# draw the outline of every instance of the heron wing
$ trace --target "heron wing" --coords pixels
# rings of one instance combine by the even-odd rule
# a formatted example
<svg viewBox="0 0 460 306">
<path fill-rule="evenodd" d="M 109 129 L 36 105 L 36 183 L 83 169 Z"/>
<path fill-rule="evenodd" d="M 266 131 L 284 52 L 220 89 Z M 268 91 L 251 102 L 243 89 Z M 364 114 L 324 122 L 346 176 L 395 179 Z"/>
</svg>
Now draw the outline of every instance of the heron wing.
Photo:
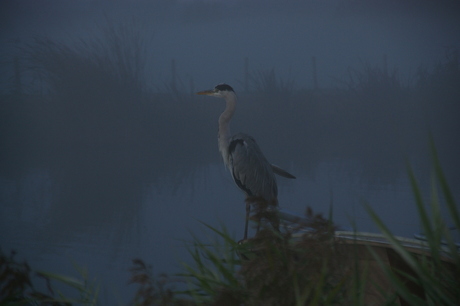
<svg viewBox="0 0 460 306">
<path fill-rule="evenodd" d="M 268 200 L 276 199 L 277 195 L 277 185 L 272 166 L 268 162 L 253 138 L 245 134 L 240 133 L 232 137 L 229 144 L 229 167 L 234 180 L 238 187 L 244 191 L 247 195 L 251 196 L 262 197 Z"/>
</svg>

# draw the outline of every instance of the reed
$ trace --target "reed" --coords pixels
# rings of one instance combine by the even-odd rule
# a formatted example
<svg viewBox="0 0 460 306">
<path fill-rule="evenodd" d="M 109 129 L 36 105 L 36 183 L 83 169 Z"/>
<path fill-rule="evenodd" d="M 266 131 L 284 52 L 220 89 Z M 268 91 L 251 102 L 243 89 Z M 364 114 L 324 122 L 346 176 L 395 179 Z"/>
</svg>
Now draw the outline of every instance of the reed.
<svg viewBox="0 0 460 306">
<path fill-rule="evenodd" d="M 384 264 L 377 254 L 373 254 L 396 290 L 398 296 L 410 305 L 459 305 L 460 301 L 460 255 L 458 243 L 456 245 L 450 229 L 460 229 L 460 216 L 455 202 L 442 170 L 433 141 L 431 141 L 431 148 L 433 159 L 433 177 L 431 181 L 431 197 L 428 205 L 425 204 L 420 187 L 411 168 L 408 164 L 408 172 L 418 212 L 418 216 L 422 227 L 426 243 L 427 252 L 421 255 L 413 253 L 407 250 L 368 205 L 367 209 L 373 220 L 384 236 L 391 244 L 392 248 L 402 257 L 406 265 L 410 267 L 410 272 L 399 270 Z M 454 225 L 449 227 L 441 214 L 443 204 L 448 209 L 450 218 Z"/>
</svg>

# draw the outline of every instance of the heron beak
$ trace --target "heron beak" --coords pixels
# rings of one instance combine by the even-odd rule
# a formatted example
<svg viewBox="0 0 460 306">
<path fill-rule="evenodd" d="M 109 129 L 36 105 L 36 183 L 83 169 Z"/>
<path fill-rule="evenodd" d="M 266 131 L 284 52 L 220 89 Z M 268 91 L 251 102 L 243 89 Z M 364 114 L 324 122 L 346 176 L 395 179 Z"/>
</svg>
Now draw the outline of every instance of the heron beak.
<svg viewBox="0 0 460 306">
<path fill-rule="evenodd" d="M 212 95 L 214 94 L 214 90 L 204 90 L 206 91 L 202 91 L 195 93 L 198 95 Z"/>
</svg>

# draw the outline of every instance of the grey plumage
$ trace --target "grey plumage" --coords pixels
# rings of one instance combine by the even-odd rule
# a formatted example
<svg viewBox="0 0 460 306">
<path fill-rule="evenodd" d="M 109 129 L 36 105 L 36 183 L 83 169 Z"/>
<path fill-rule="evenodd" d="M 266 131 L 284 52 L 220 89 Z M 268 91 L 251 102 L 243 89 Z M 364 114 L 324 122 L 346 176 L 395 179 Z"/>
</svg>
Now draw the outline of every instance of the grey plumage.
<svg viewBox="0 0 460 306">
<path fill-rule="evenodd" d="M 229 167 L 235 182 L 248 196 L 256 197 L 260 197 L 268 201 L 276 200 L 278 195 L 276 179 L 272 168 L 255 141 L 251 136 L 241 133 L 239 133 L 230 138 L 229 153 L 229 159 L 230 163 Z"/>
</svg>

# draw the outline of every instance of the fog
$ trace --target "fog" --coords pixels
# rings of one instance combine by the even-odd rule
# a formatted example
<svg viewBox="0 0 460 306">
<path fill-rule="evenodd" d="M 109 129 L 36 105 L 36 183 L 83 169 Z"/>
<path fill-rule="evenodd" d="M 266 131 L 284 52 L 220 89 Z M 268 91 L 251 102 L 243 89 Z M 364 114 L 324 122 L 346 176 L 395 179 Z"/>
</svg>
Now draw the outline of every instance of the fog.
<svg viewBox="0 0 460 306">
<path fill-rule="evenodd" d="M 0 19 L 1 62 L 0 111 L 0 246 L 4 253 L 14 249 L 36 269 L 77 276 L 73 263 L 88 268 L 89 274 L 102 284 L 101 300 L 102 304 L 126 303 L 132 299 L 134 287 L 127 285 L 131 260 L 138 257 L 153 265 L 154 274 L 180 272 L 182 262 L 191 261 L 185 247 L 195 232 L 200 237 L 213 236 L 199 221 L 218 228 L 224 224 L 237 239 L 242 238 L 244 219 L 244 195 L 238 190 L 222 163 L 217 146 L 217 118 L 225 106 L 222 100 L 192 94 L 224 82 L 234 87 L 239 99 L 231 131 L 252 134 L 269 160 L 297 176 L 297 180 L 278 179 L 280 207 L 302 215 L 307 206 L 327 216 L 332 206 L 334 220 L 340 228 L 372 232 L 378 231 L 363 206 L 369 204 L 397 236 L 412 237 L 421 230 L 407 174 L 407 163 L 411 166 L 428 201 L 432 166 L 429 142 L 431 136 L 455 199 L 459 198 L 460 67 L 458 54 L 460 39 L 460 5 L 455 1 L 193 1 L 47 1 L 3 1 Z"/>
<path fill-rule="evenodd" d="M 162 83 L 170 77 L 170 61 L 175 58 L 179 75 L 187 85 L 191 77 L 198 87 L 209 86 L 210 80 L 239 84 L 242 78 L 244 58 L 249 58 L 251 70 L 274 68 L 286 78 L 290 72 L 299 88 L 311 88 L 311 56 L 317 56 L 319 83 L 324 86 L 335 85 L 333 79 L 344 75 L 348 66 L 356 67 L 363 61 L 380 65 L 384 54 L 388 56 L 389 67 L 396 67 L 404 81 L 413 76 L 420 64 L 430 65 L 441 57 L 446 48 L 458 45 L 458 5 L 453 1 L 438 3 L 405 1 L 402 5 L 399 1 L 277 1 L 136 1 L 132 3 L 123 1 L 87 1 L 71 2 L 47 1 L 43 4 L 32 1 L 6 1 L 7 9 L 3 10 L 2 36 L 4 40 L 18 39 L 27 40 L 33 35 L 45 35 L 64 41 L 74 41 L 82 37 L 97 36 L 102 24 L 127 22 L 133 19 L 142 29 L 142 35 L 152 43 L 148 46 L 148 61 L 150 65 L 147 73 L 152 83 Z"/>
</svg>

